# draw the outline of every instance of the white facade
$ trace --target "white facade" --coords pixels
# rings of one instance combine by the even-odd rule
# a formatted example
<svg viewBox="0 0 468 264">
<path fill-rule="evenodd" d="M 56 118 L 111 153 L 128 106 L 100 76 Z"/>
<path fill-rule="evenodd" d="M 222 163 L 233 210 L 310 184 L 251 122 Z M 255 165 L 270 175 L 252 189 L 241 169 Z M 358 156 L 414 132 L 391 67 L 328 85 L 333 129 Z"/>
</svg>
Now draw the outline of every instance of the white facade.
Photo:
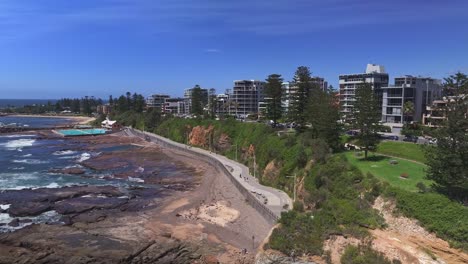
<svg viewBox="0 0 468 264">
<path fill-rule="evenodd" d="M 382 103 L 382 87 L 388 86 L 389 78 L 388 74 L 385 71 L 383 66 L 372 64 L 368 64 L 366 68 L 366 73 L 349 74 L 339 75 L 340 99 L 340 103 L 341 111 L 344 119 L 349 120 L 349 115 L 351 112 L 354 105 L 355 100 L 355 92 L 358 87 L 364 83 L 368 83 L 371 85 L 379 100 L 379 108 Z"/>
</svg>

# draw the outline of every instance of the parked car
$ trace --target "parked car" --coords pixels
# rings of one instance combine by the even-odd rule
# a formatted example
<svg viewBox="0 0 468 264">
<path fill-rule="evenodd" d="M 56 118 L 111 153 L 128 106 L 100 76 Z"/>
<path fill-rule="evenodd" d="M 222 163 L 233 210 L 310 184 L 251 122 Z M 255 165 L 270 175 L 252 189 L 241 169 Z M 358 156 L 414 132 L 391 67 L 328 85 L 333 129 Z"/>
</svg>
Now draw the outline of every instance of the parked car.
<svg viewBox="0 0 468 264">
<path fill-rule="evenodd" d="M 380 135 L 380 138 L 386 140 L 395 140 L 395 141 L 399 140 L 399 137 L 394 135 Z"/>
<path fill-rule="evenodd" d="M 348 135 L 355 136 L 359 134 L 359 132 L 355 130 L 348 130 L 350 131 L 346 131 L 347 136 Z"/>
<path fill-rule="evenodd" d="M 404 136 L 406 137 L 402 140 L 406 142 L 411 142 L 416 143 L 418 141 L 418 137 L 416 136 Z"/>
</svg>

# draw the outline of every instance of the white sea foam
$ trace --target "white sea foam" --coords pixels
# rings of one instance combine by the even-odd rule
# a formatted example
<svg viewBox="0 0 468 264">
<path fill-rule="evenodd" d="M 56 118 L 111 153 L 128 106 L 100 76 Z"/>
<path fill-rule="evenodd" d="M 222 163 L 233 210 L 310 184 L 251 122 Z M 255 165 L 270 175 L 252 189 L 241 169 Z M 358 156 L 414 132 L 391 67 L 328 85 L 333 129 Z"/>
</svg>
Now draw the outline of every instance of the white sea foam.
<svg viewBox="0 0 468 264">
<path fill-rule="evenodd" d="M 20 156 L 22 157 L 31 157 L 33 155 L 31 154 L 26 154 L 24 155 Z"/>
<path fill-rule="evenodd" d="M 23 159 L 19 160 L 12 160 L 13 163 L 17 163 L 34 164 L 45 164 L 50 162 L 48 161 L 41 160 L 35 159 Z"/>
<path fill-rule="evenodd" d="M 34 139 L 15 139 L 17 140 L 13 140 L 9 141 L 3 145 L 6 147 L 6 148 L 11 150 L 20 149 L 24 147 L 29 147 L 33 145 L 36 140 Z"/>
<path fill-rule="evenodd" d="M 57 158 L 59 159 L 76 159 L 81 158 L 81 155 L 75 155 L 73 156 L 63 156 Z"/>
<path fill-rule="evenodd" d="M 76 151 L 68 150 L 65 150 L 61 151 L 57 151 L 53 153 L 53 155 L 60 156 L 68 155 L 72 155 L 76 153 Z"/>
<path fill-rule="evenodd" d="M 144 172 L 145 169 L 143 167 L 139 167 L 133 172 L 140 173 Z"/>
<path fill-rule="evenodd" d="M 6 135 L 0 136 L 0 138 L 14 138 L 29 137 L 34 137 L 37 135 L 23 134 L 18 134 L 16 135 Z"/>
<path fill-rule="evenodd" d="M 91 154 L 87 153 L 82 153 L 80 157 L 77 161 L 80 162 L 82 162 L 91 158 Z"/>
<path fill-rule="evenodd" d="M 59 214 L 54 210 L 50 211 L 49 211 L 42 213 L 42 214 L 35 217 L 20 217 L 17 219 L 22 220 L 29 219 L 33 222 L 25 223 L 20 223 L 18 227 L 13 227 L 6 225 L 0 226 L 0 232 L 11 232 L 25 227 L 32 224 L 36 224 L 50 222 L 59 222 L 61 217 L 61 215 Z M 0 214 L 0 223 L 7 224 L 13 220 L 14 218 L 9 216 L 9 214 Z"/>
<path fill-rule="evenodd" d="M 9 169 L 14 170 L 23 170 L 26 168 L 24 167 L 9 167 Z"/>
<path fill-rule="evenodd" d="M 10 204 L 0 204 L 0 209 L 5 210 L 9 209 L 10 208 Z"/>
<path fill-rule="evenodd" d="M 144 180 L 143 179 L 131 177 L 129 175 L 128 180 L 132 182 L 144 183 Z"/>
<path fill-rule="evenodd" d="M 58 184 L 54 182 L 51 183 L 43 187 L 44 188 L 56 188 L 60 187 L 59 184 Z"/>
</svg>

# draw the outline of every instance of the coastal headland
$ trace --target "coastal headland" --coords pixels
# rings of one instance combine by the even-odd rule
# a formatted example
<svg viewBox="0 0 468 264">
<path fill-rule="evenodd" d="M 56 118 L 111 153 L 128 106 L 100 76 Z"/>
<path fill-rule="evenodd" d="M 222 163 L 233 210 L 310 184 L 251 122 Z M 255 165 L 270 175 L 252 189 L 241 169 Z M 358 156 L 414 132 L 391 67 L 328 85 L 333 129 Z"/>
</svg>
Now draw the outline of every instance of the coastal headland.
<svg viewBox="0 0 468 264">
<path fill-rule="evenodd" d="M 9 208 L 1 210 L 14 218 L 11 225 L 21 225 L 29 217 L 52 211 L 56 212 L 61 218 L 46 223 L 32 224 L 13 232 L 0 234 L 0 263 L 216 263 L 252 263 L 255 251 L 268 234 L 272 226 L 253 208 L 248 204 L 243 196 L 219 169 L 191 155 L 162 147 L 135 137 L 129 137 L 121 133 L 100 136 L 89 136 L 64 139 L 63 150 L 89 150 L 100 154 L 80 162 L 77 168 L 50 168 L 51 172 L 72 175 L 79 175 L 84 178 L 99 177 L 113 182 L 120 181 L 127 184 L 118 185 L 80 186 L 15 190 L 0 192 L 0 204 L 9 204 Z M 50 131 L 39 131 L 38 139 L 58 136 Z"/>
</svg>

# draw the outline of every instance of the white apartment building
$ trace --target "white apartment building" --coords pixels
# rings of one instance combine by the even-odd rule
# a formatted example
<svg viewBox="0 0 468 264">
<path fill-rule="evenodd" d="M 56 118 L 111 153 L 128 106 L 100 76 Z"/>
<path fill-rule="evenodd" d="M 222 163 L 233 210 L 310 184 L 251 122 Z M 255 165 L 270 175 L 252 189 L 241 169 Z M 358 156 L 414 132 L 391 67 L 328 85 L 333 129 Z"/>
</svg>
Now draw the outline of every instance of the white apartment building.
<svg viewBox="0 0 468 264">
<path fill-rule="evenodd" d="M 339 76 L 340 99 L 340 103 L 341 111 L 345 120 L 349 120 L 349 115 L 354 105 L 355 99 L 355 91 L 361 84 L 366 83 L 370 83 L 374 91 L 379 99 L 379 108 L 382 104 L 382 87 L 388 86 L 389 80 L 389 75 L 385 71 L 384 67 L 380 65 L 372 64 L 367 64 L 366 71 L 365 73 L 348 74 L 344 74 Z"/>
</svg>

